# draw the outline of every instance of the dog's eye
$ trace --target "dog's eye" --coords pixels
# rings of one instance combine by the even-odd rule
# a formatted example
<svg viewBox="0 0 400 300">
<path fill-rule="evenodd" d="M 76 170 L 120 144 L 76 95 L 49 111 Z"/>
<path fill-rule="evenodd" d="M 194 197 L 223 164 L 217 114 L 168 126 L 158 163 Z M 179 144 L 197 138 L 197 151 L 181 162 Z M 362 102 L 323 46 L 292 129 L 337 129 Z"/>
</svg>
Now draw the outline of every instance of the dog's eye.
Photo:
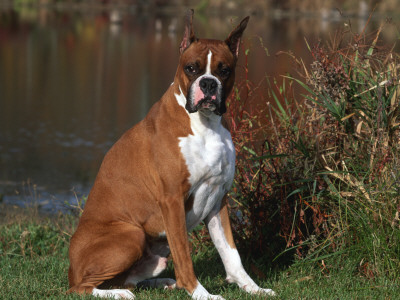
<svg viewBox="0 0 400 300">
<path fill-rule="evenodd" d="M 228 78 L 231 73 L 231 69 L 226 65 L 221 62 L 218 65 L 218 70 L 219 70 L 218 72 L 220 77 L 224 78 Z"/>
<path fill-rule="evenodd" d="M 230 75 L 231 71 L 229 67 L 225 67 L 221 69 L 220 70 L 220 76 L 223 77 L 228 77 Z"/>
<path fill-rule="evenodd" d="M 184 68 L 187 74 L 194 75 L 197 73 L 197 67 L 194 65 L 186 65 L 188 66 L 184 66 L 186 67 Z"/>
</svg>

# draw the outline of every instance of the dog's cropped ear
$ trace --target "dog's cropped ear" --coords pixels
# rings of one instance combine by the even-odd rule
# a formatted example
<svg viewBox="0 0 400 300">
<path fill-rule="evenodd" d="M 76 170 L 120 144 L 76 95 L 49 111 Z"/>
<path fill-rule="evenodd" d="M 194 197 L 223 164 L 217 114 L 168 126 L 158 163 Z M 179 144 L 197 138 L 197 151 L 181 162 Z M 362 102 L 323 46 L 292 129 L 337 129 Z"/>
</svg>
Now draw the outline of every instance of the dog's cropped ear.
<svg viewBox="0 0 400 300">
<path fill-rule="evenodd" d="M 180 53 L 182 54 L 190 45 L 190 44 L 196 40 L 196 38 L 194 34 L 192 23 L 193 19 L 194 11 L 193 9 L 189 9 L 185 17 L 185 28 L 183 38 L 180 47 Z"/>
<path fill-rule="evenodd" d="M 229 36 L 225 41 L 225 42 L 228 46 L 236 59 L 238 58 L 239 54 L 240 43 L 243 32 L 245 29 L 247 25 L 249 20 L 249 16 L 247 16 L 247 17 L 243 19 L 239 25 L 231 32 Z"/>
</svg>

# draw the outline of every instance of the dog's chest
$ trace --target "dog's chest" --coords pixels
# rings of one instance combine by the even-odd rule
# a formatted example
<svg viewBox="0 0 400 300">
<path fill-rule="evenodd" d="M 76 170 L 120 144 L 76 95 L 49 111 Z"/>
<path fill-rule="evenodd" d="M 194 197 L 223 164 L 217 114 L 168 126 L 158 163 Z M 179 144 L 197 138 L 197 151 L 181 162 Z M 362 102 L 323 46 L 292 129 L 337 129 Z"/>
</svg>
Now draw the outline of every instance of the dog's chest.
<svg viewBox="0 0 400 300">
<path fill-rule="evenodd" d="M 190 174 L 189 181 L 191 187 L 189 193 L 193 200 L 193 205 L 186 215 L 187 226 L 189 230 L 201 222 L 222 199 L 224 195 L 230 188 L 234 177 L 235 161 L 235 152 L 230 133 L 218 122 L 209 126 L 205 126 L 200 122 L 192 121 L 192 127 L 193 135 L 181 138 L 179 144 Z"/>
</svg>

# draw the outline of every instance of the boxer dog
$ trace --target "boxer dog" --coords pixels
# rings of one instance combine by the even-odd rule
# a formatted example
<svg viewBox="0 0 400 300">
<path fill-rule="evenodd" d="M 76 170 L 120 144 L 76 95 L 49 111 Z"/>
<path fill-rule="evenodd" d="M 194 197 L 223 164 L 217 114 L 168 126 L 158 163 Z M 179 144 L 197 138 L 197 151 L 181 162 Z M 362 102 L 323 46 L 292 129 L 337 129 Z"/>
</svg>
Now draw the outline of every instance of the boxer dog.
<svg viewBox="0 0 400 300">
<path fill-rule="evenodd" d="M 68 275 L 70 287 L 69 292 L 86 293 L 101 297 L 134 299 L 134 295 L 127 289 L 106 289 L 117 286 L 128 288 L 142 284 L 157 287 L 184 288 L 193 299 L 224 299 L 220 296 L 211 295 L 196 278 L 189 251 L 188 232 L 203 220 L 206 224 L 224 265 L 227 275 L 226 280 L 237 285 L 248 293 L 274 295 L 273 290 L 260 288 L 249 276 L 244 269 L 233 239 L 228 216 L 226 195 L 232 184 L 235 168 L 235 150 L 230 133 L 222 124 L 222 116 L 226 111 L 225 102 L 233 87 L 241 37 L 248 23 L 248 16 L 233 30 L 225 41 L 196 38 L 192 28 L 193 10 L 187 13 L 184 35 L 180 48 L 180 58 L 174 81 L 159 101 L 150 110 L 145 118 L 121 137 L 106 155 L 93 185 L 76 231 L 71 239 L 69 251 L 70 266 Z M 167 266 L 167 255 L 172 254 L 176 279 L 151 279 L 161 273 Z"/>
</svg>

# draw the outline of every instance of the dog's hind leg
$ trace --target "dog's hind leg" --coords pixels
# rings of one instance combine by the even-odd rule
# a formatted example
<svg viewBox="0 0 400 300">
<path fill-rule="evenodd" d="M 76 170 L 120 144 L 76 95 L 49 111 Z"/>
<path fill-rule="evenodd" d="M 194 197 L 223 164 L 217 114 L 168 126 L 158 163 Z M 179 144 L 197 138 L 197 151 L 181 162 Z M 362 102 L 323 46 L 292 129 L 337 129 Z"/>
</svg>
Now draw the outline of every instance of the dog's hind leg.
<svg viewBox="0 0 400 300">
<path fill-rule="evenodd" d="M 139 261 L 134 264 L 128 272 L 124 286 L 136 286 L 140 288 L 153 288 L 174 289 L 176 286 L 176 282 L 174 279 L 166 278 L 152 278 L 159 275 L 167 266 L 167 257 L 170 253 L 167 241 L 162 239 L 154 240 L 155 239 L 147 241 L 149 242 L 147 246 L 146 253 Z"/>
<path fill-rule="evenodd" d="M 94 227 L 87 224 L 79 228 L 71 240 L 70 253 L 70 268 L 69 272 L 70 290 L 67 292 L 75 292 L 81 294 L 86 293 L 102 297 L 111 297 L 115 299 L 134 299 L 133 294 L 128 290 L 107 290 L 99 289 L 99 286 L 106 282 L 111 282 L 117 285 L 123 285 L 118 280 L 121 274 L 126 273 L 143 255 L 145 248 L 145 233 L 140 229 L 126 223 L 118 223 L 110 225 L 104 226 L 95 225 L 99 230 L 92 230 Z"/>
<path fill-rule="evenodd" d="M 175 287 L 175 280 L 166 278 L 148 279 L 154 277 L 158 276 L 161 272 L 165 270 L 167 266 L 167 258 L 152 254 L 150 251 L 141 259 L 128 271 L 130 273 L 124 283 L 124 286 L 136 286 L 145 288 L 149 287 L 156 288 L 171 288 L 171 289 Z"/>
<path fill-rule="evenodd" d="M 140 282 L 146 279 L 158 276 L 162 271 L 166 269 L 167 265 L 167 258 L 158 256 L 159 255 L 154 255 L 148 252 L 148 255 L 144 256 L 137 262 L 132 267 L 129 271 L 127 278 L 124 283 L 125 286 L 132 286 L 130 285 L 136 286 Z"/>
</svg>

